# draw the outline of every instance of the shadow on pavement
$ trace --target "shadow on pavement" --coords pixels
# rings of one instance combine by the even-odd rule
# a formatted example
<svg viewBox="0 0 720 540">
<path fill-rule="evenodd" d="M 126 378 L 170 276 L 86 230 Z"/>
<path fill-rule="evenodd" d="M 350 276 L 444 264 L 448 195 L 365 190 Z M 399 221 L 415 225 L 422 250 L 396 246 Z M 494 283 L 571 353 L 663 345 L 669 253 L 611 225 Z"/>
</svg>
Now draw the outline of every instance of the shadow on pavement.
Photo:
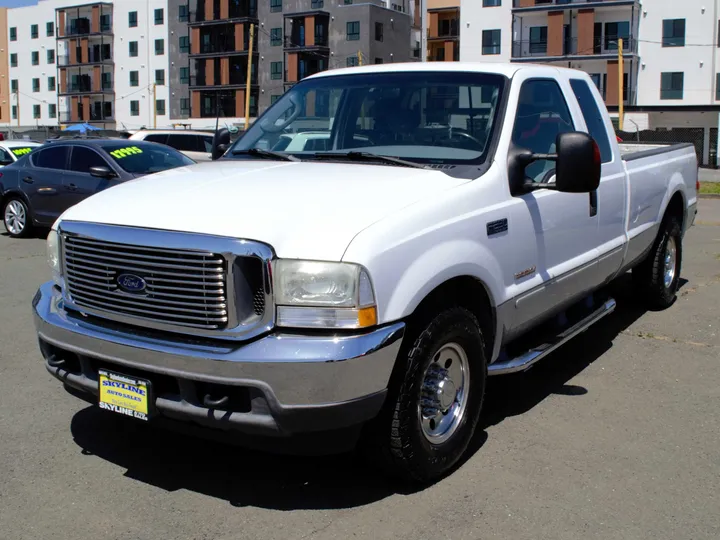
<svg viewBox="0 0 720 540">
<path fill-rule="evenodd" d="M 225 500 L 237 507 L 252 506 L 281 510 L 300 509 L 331 509 L 355 507 L 375 502 L 398 492 L 397 486 L 367 465 L 354 453 L 320 457 L 297 457 L 259 452 L 220 442 L 209 441 L 138 423 L 91 407 L 79 411 L 73 418 L 71 428 L 74 439 L 84 454 L 97 456 L 126 469 L 126 476 L 168 491 L 184 489 Z M 586 388 L 567 383 L 611 348 L 613 339 L 647 311 L 633 300 L 629 276 L 625 276 L 610 286 L 611 295 L 619 302 L 615 312 L 570 342 L 526 373 L 490 378 L 483 417 L 462 465 L 483 446 L 488 437 L 487 429 L 509 417 L 525 413 L 554 393 L 579 398 L 588 393 Z"/>
</svg>

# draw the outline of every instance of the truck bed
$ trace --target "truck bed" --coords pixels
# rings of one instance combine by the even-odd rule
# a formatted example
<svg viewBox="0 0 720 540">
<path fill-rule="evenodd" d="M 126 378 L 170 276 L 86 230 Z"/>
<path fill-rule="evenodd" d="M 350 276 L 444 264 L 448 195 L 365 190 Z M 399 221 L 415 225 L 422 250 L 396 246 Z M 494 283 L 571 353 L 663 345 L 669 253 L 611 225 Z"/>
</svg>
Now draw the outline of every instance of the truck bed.
<svg viewBox="0 0 720 540">
<path fill-rule="evenodd" d="M 664 144 L 660 143 L 623 142 L 618 144 L 620 149 L 621 156 L 623 160 L 628 161 L 675 151 L 688 147 L 694 147 L 693 143 Z"/>
</svg>

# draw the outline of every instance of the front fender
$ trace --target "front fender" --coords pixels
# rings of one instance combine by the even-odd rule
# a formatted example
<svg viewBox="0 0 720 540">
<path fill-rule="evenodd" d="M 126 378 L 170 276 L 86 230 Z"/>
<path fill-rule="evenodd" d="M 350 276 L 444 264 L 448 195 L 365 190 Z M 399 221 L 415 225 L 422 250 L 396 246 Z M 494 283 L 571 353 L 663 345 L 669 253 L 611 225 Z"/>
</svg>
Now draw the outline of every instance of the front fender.
<svg viewBox="0 0 720 540">
<path fill-rule="evenodd" d="M 484 285 L 493 306 L 497 305 L 502 287 L 498 279 L 502 274 L 501 268 L 491 252 L 481 244 L 461 239 L 445 241 L 420 253 L 417 257 L 406 264 L 403 273 L 393 282 L 383 283 L 378 299 L 386 298 L 387 302 L 380 306 L 380 319 L 384 321 L 398 320 L 411 315 L 421 302 L 436 288 L 451 279 L 463 276 L 474 277 Z"/>
</svg>

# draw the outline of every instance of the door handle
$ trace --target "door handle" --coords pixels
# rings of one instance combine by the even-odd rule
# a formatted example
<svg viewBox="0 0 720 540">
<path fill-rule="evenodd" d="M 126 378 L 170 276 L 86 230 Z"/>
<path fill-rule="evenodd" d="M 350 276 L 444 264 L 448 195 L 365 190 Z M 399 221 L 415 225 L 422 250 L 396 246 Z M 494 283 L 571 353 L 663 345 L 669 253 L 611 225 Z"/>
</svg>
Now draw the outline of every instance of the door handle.
<svg viewBox="0 0 720 540">
<path fill-rule="evenodd" d="M 68 185 L 68 190 L 72 191 L 76 191 L 77 190 L 77 186 L 76 185 L 71 183 L 71 184 Z"/>
<path fill-rule="evenodd" d="M 22 181 L 28 184 L 32 184 L 34 181 L 32 177 L 28 176 L 27 176 L 23 178 L 22 177 Z"/>
</svg>

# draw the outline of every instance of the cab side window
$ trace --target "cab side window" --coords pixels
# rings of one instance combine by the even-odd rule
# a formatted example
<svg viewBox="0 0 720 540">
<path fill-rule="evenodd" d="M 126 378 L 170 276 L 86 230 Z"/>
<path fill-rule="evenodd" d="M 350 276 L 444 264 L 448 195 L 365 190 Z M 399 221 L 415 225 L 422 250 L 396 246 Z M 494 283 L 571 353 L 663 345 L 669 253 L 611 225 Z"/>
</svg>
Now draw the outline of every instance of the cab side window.
<svg viewBox="0 0 720 540">
<path fill-rule="evenodd" d="M 110 168 L 107 162 L 96 152 L 88 148 L 80 146 L 73 147 L 70 163 L 70 170 L 77 172 L 89 174 L 92 167 L 106 167 Z"/>
<path fill-rule="evenodd" d="M 158 143 L 161 144 L 167 144 L 168 135 L 164 134 L 148 134 L 144 139 L 145 141 Z"/>
<path fill-rule="evenodd" d="M 8 165 L 14 162 L 14 161 L 12 157 L 8 151 L 2 148 L 0 148 L 0 165 Z"/>
<path fill-rule="evenodd" d="M 69 146 L 62 145 L 64 146 L 52 146 L 32 154 L 32 161 L 34 166 L 44 168 L 62 170 L 67 169 L 67 160 L 70 148 Z"/>
<path fill-rule="evenodd" d="M 544 153 L 551 154 L 556 152 L 556 139 L 558 134 L 574 131 L 574 125 L 566 101 L 558 84 L 553 80 L 540 79 L 525 81 L 521 88 L 516 116 L 513 130 L 512 141 L 514 145 L 527 149 L 535 153 Z M 529 165 L 526 169 L 526 176 L 535 183 L 546 182 L 552 178 L 555 170 L 555 162 L 547 160 L 539 160 Z"/>
<path fill-rule="evenodd" d="M 181 134 L 170 134 L 166 144 L 180 151 L 186 151 L 195 152 L 200 151 L 198 139 L 197 135 Z"/>
</svg>

